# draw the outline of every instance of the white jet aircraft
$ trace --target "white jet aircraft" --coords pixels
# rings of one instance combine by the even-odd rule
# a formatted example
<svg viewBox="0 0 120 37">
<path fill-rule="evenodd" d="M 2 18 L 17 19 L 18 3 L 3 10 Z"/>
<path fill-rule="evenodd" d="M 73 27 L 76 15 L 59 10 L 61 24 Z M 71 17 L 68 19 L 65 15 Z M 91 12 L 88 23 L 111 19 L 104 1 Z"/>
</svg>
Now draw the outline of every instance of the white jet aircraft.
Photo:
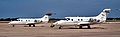
<svg viewBox="0 0 120 37">
<path fill-rule="evenodd" d="M 13 27 L 16 25 L 29 25 L 30 28 L 32 24 L 34 28 L 35 26 L 35 24 L 42 23 L 47 23 L 49 20 L 49 16 L 53 15 L 51 14 L 47 14 L 45 15 L 41 18 L 32 19 L 28 18 L 24 19 L 20 18 L 16 20 L 18 21 L 12 21 L 7 24 L 14 26 Z"/>
<path fill-rule="evenodd" d="M 66 17 L 65 16 L 66 20 L 61 20 L 54 23 L 52 23 L 54 24 L 49 27 L 59 26 L 59 29 L 61 29 L 61 27 L 66 26 L 79 26 L 79 28 L 82 28 L 82 26 L 88 26 L 89 29 L 91 24 L 101 23 L 105 22 L 107 17 L 108 13 L 110 13 L 111 9 L 104 9 L 98 16 L 88 17 Z"/>
</svg>

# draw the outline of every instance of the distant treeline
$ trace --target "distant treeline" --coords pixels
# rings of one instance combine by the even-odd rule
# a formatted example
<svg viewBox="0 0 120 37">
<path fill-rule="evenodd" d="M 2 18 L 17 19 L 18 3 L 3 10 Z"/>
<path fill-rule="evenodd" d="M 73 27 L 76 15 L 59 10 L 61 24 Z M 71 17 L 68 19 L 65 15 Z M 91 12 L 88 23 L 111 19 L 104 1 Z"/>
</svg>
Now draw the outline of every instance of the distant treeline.
<svg viewBox="0 0 120 37">
<path fill-rule="evenodd" d="M 110 22 L 120 22 L 120 18 L 107 18 L 107 20 L 105 21 Z"/>
<path fill-rule="evenodd" d="M 0 21 L 14 21 L 18 19 L 19 18 L 0 18 Z M 120 18 L 107 18 L 107 20 L 120 20 Z M 66 20 L 64 19 L 54 18 L 50 18 L 50 20 Z"/>
<path fill-rule="evenodd" d="M 0 18 L 0 21 L 14 21 L 18 19 L 19 18 Z"/>
<path fill-rule="evenodd" d="M 107 18 L 107 20 L 120 20 L 120 18 Z"/>
</svg>

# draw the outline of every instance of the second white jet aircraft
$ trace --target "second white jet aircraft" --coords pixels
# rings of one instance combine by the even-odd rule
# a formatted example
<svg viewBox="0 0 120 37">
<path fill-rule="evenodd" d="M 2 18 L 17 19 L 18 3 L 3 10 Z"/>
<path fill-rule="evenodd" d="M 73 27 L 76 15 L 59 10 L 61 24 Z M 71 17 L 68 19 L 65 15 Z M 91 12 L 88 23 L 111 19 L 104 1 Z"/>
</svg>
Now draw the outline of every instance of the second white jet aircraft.
<svg viewBox="0 0 120 37">
<path fill-rule="evenodd" d="M 105 22 L 107 17 L 108 13 L 110 13 L 111 9 L 104 9 L 98 16 L 88 17 L 66 17 L 65 16 L 66 20 L 61 20 L 54 23 L 52 23 L 54 24 L 49 27 L 59 26 L 59 30 L 60 29 L 64 26 L 79 26 L 79 28 L 82 28 L 82 26 L 88 26 L 89 29 L 91 24 L 101 23 Z"/>
<path fill-rule="evenodd" d="M 18 21 L 12 21 L 7 24 L 9 24 L 13 26 L 14 27 L 16 25 L 29 25 L 30 28 L 32 24 L 34 28 L 35 26 L 35 24 L 42 23 L 47 23 L 49 20 L 49 16 L 53 15 L 50 13 L 49 13 L 45 15 L 41 18 L 31 19 L 30 18 L 22 19 L 20 18 L 16 20 Z"/>
</svg>

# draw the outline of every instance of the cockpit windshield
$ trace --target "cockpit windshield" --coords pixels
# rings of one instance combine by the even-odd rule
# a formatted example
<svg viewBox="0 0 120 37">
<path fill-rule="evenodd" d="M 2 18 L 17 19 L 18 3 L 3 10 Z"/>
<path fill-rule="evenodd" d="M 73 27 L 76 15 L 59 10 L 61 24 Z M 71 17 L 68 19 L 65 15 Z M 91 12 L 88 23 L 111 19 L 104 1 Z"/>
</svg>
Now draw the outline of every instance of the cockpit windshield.
<svg viewBox="0 0 120 37">
<path fill-rule="evenodd" d="M 66 20 L 70 20 L 70 18 L 66 18 Z"/>
</svg>

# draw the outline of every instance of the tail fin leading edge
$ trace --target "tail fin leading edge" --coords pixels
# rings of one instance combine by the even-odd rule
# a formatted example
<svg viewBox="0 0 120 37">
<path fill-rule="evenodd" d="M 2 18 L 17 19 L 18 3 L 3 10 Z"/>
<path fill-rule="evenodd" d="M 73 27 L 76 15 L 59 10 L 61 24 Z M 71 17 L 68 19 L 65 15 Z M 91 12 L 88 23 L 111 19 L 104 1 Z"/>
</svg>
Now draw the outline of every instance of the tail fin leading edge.
<svg viewBox="0 0 120 37">
<path fill-rule="evenodd" d="M 50 17 L 52 14 L 53 13 L 49 13 L 45 14 L 42 18 L 42 21 L 47 22 L 48 22 Z"/>
<path fill-rule="evenodd" d="M 96 17 L 99 19 L 103 21 L 106 21 L 107 15 L 110 13 L 111 9 L 105 9 Z"/>
</svg>

